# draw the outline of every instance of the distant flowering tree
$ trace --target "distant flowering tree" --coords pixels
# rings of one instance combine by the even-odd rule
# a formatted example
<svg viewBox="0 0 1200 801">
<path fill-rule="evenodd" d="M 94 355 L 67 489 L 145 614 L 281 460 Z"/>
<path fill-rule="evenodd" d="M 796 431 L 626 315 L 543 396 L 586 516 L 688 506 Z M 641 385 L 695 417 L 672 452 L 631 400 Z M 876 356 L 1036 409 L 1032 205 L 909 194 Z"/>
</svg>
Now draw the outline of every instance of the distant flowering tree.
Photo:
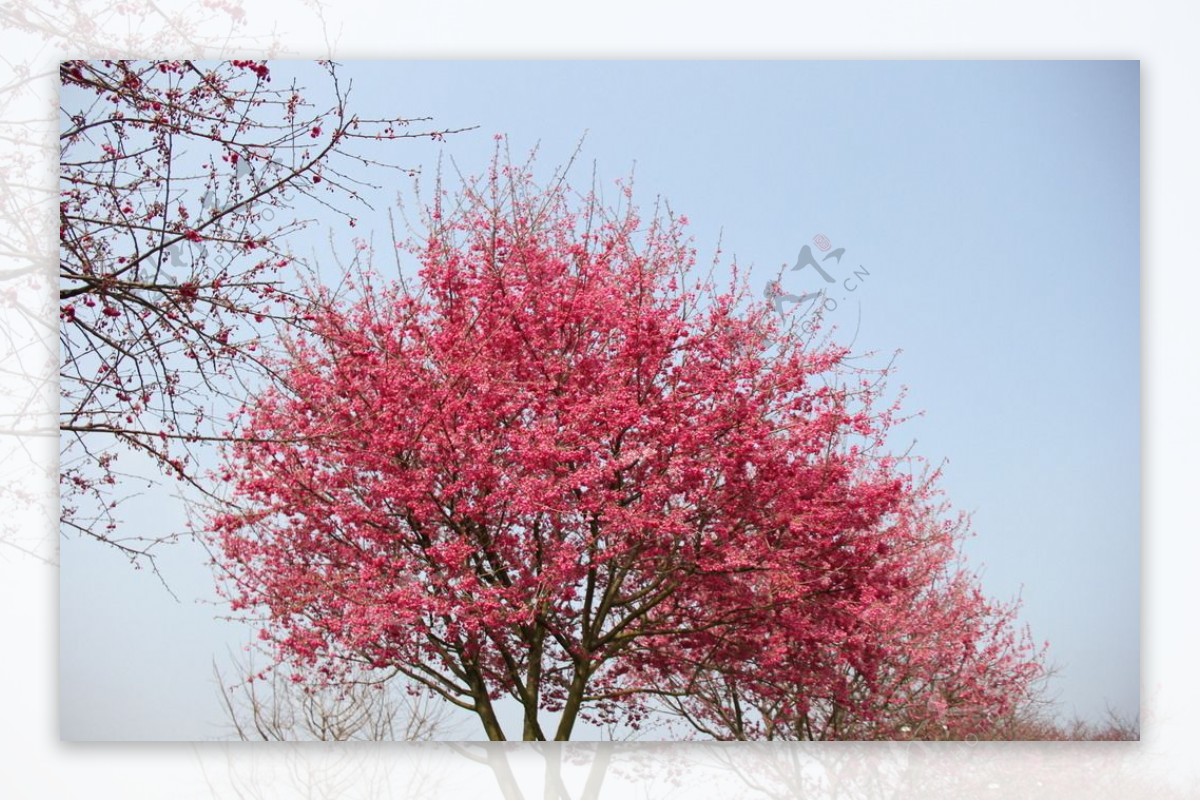
<svg viewBox="0 0 1200 801">
<path fill-rule="evenodd" d="M 136 557 L 148 543 L 116 534 L 117 458 L 123 451 L 146 455 L 166 475 L 197 482 L 192 446 L 216 436 L 209 424 L 219 394 L 242 395 L 242 386 L 266 377 L 257 349 L 255 324 L 271 320 L 286 326 L 296 322 L 296 306 L 278 302 L 298 285 L 286 238 L 307 224 L 293 209 L 305 196 L 342 224 L 355 225 L 353 210 L 361 201 L 364 170 L 388 167 L 356 148 L 372 141 L 423 136 L 439 138 L 446 132 L 412 130 L 410 119 L 361 119 L 348 106 L 348 87 L 339 84 L 336 64 L 322 64 L 329 88 L 320 107 L 302 86 L 284 83 L 266 62 L 251 60 L 213 61 L 65 61 L 60 68 L 60 339 L 61 343 L 62 521 L 66 527 L 117 545 Z"/>
<path fill-rule="evenodd" d="M 720 737 L 804 737 L 816 721 L 828 737 L 891 737 L 906 723 L 923 727 L 1004 710 L 1036 673 L 1036 654 L 1010 632 L 1009 612 L 984 602 L 969 575 L 954 570 L 955 539 L 928 504 L 931 490 L 882 449 L 897 407 L 879 408 L 879 377 L 850 369 L 844 348 L 807 341 L 782 326 L 767 302 L 751 303 L 736 278 L 728 292 L 693 276 L 694 253 L 683 237 L 684 218 L 605 209 L 593 195 L 576 199 L 561 179 L 539 189 L 528 171 L 496 161 L 489 176 L 432 208 L 417 281 L 366 287 L 353 304 L 320 298 L 310 333 L 295 335 L 278 369 L 284 384 L 260 395 L 244 410 L 225 472 L 234 506 L 209 521 L 233 606 L 266 619 L 261 636 L 276 643 L 279 658 L 329 674 L 365 666 L 395 671 L 477 715 L 488 738 L 569 739 L 578 720 L 638 727 L 664 708 L 684 714 L 699 731 Z M 524 709 L 520 733 L 503 730 L 494 702 L 510 697 Z"/>
<path fill-rule="evenodd" d="M 746 625 L 726 633 L 719 642 L 681 640 L 661 645 L 675 657 L 651 663 L 644 681 L 668 690 L 662 693 L 664 706 L 704 733 L 717 739 L 852 740 L 887 739 L 1002 739 L 1016 720 L 1036 709 L 1046 672 L 1043 653 L 1016 624 L 1017 605 L 992 602 L 982 594 L 976 577 L 961 564 L 957 549 L 967 530 L 965 518 L 950 519 L 944 506 L 933 502 L 935 475 L 906 487 L 906 498 L 872 528 L 855 532 L 845 566 L 797 563 L 789 580 L 815 588 L 837 585 L 857 571 L 870 570 L 871 577 L 828 598 L 811 591 L 807 603 L 777 605 Z"/>
</svg>

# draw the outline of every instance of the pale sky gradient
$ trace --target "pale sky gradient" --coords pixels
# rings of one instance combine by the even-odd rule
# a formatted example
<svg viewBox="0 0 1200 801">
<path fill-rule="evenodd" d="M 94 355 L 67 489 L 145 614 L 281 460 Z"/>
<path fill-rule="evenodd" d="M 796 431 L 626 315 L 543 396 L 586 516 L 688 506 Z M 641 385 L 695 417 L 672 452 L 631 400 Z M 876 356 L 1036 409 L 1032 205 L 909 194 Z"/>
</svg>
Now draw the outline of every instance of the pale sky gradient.
<svg viewBox="0 0 1200 801">
<path fill-rule="evenodd" d="M 660 194 L 689 219 L 703 263 L 721 236 L 723 252 L 750 270 L 757 291 L 819 233 L 846 250 L 837 278 L 865 270 L 854 291 L 838 290 L 834 322 L 856 335 L 855 350 L 878 351 L 880 363 L 899 348 L 896 383 L 909 387 L 905 408 L 925 415 L 903 426 L 901 446 L 947 466 L 942 484 L 954 505 L 972 513 L 976 535 L 967 552 L 991 595 L 1024 598 L 1023 619 L 1061 670 L 1054 687 L 1066 713 L 1098 720 L 1107 706 L 1134 716 L 1139 704 L 1140 441 L 1139 436 L 1139 64 L 1130 62 L 348 62 L 343 69 L 361 113 L 432 116 L 440 127 L 481 126 L 438 145 L 405 142 L 393 157 L 432 174 L 439 154 L 467 174 L 484 171 L 497 133 L 507 134 L 515 158 L 540 142 L 539 166 L 546 172 L 567 159 L 587 132 L 573 177 L 582 187 L 595 171 L 604 186 L 635 171 L 635 199 L 648 206 Z M 163 552 L 163 571 L 181 602 L 176 604 L 151 575 L 90 542 L 63 540 L 60 591 L 60 715 L 63 740 L 213 739 L 225 734 L 210 665 L 249 637 L 245 628 L 218 621 L 204 552 L 185 543 Z M 162 490 L 137 499 L 126 518 L 146 528 L 181 524 L 182 514 Z M 361 219 L 357 232 L 389 240 L 383 207 Z M 811 270 L 784 279 L 791 291 L 817 289 Z M 296 248 L 321 247 L 323 232 L 315 231 Z M 278 63 L 276 76 L 312 66 Z"/>
</svg>

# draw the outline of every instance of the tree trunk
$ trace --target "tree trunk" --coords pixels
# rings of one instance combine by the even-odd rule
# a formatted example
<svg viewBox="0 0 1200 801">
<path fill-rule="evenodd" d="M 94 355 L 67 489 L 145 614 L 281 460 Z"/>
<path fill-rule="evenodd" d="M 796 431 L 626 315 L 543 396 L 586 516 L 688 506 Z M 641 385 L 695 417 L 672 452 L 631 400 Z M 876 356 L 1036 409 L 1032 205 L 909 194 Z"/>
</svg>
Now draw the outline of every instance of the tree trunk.
<svg viewBox="0 0 1200 801">
<path fill-rule="evenodd" d="M 591 670 L 591 664 L 584 662 L 576 663 L 575 671 L 561 720 L 555 736 L 556 741 L 569 741 L 572 729 L 582 704 L 583 696 Z"/>
</svg>

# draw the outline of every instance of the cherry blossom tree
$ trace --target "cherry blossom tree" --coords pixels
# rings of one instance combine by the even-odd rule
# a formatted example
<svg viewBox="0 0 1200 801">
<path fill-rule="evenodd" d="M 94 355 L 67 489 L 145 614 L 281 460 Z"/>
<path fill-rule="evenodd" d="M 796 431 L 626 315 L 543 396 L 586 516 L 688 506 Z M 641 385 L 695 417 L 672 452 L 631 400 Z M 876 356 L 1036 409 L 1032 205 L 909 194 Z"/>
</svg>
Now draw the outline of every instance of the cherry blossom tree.
<svg viewBox="0 0 1200 801">
<path fill-rule="evenodd" d="M 488 739 L 569 740 L 578 721 L 639 728 L 666 706 L 712 736 L 803 737 L 795 722 L 830 703 L 826 737 L 888 736 L 910 719 L 922 726 L 991 710 L 1023 692 L 1038 660 L 1011 631 L 1008 611 L 985 602 L 968 575 L 954 569 L 955 538 L 930 505 L 931 483 L 914 481 L 910 461 L 887 454 L 884 444 L 899 409 L 883 400 L 880 375 L 852 367 L 847 350 L 786 327 L 766 302 L 752 302 L 736 272 L 728 287 L 696 275 L 694 252 L 670 209 L 642 218 L 625 188 L 617 210 L 571 191 L 560 174 L 544 188 L 524 168 L 496 159 L 489 174 L 452 197 L 440 192 L 428 214 L 429 235 L 415 245 L 419 276 L 387 284 L 367 276 L 354 303 L 320 295 L 310 331 L 293 335 L 277 368 L 284 381 L 244 408 L 224 473 L 232 506 L 208 522 L 233 608 L 262 619 L 262 637 L 275 643 L 279 659 L 330 675 L 364 667 L 393 670 L 477 716 Z M 506 697 L 524 710 L 520 733 L 503 730 L 495 704 Z M 712 721 L 743 702 L 756 705 L 754 719 Z M 951 694 L 930 690 L 948 676 L 961 685 Z M 973 665 L 951 675 L 956 659 Z"/>
<path fill-rule="evenodd" d="M 873 577 L 853 591 L 840 594 L 833 609 L 819 612 L 810 605 L 777 605 L 753 623 L 731 631 L 717 644 L 674 643 L 675 660 L 653 664 L 651 680 L 674 690 L 661 696 L 666 708 L 714 739 L 862 740 L 1002 738 L 1015 721 L 1041 708 L 1045 648 L 1034 648 L 1028 633 L 1017 625 L 1017 603 L 1001 604 L 984 597 L 976 576 L 962 564 L 959 547 L 968 530 L 966 518 L 951 516 L 945 504 L 934 502 L 936 472 L 913 485 L 900 507 L 869 531 L 856 533 L 854 546 L 871 554 Z M 806 580 L 819 584 L 822 577 L 813 573 Z M 799 577 L 812 569 L 798 565 Z"/>
<path fill-rule="evenodd" d="M 120 534 L 114 512 L 121 490 L 118 456 L 139 453 L 164 474 L 206 489 L 196 472 L 195 448 L 218 435 L 210 423 L 225 398 L 242 398 L 246 388 L 271 378 L 261 359 L 259 339 L 272 325 L 293 326 L 304 312 L 295 305 L 299 266 L 289 247 L 289 235 L 309 224 L 295 209 L 305 206 L 321 210 L 324 224 L 356 225 L 367 171 L 399 167 L 368 153 L 373 142 L 418 137 L 441 138 L 447 131 L 416 128 L 426 120 L 361 118 L 353 112 L 335 63 L 320 64 L 326 86 L 307 89 L 260 60 L 215 61 L 68 61 L 61 64 L 60 205 L 61 480 L 63 526 L 116 545 L 135 557 L 146 553 L 152 542 Z"/>
</svg>

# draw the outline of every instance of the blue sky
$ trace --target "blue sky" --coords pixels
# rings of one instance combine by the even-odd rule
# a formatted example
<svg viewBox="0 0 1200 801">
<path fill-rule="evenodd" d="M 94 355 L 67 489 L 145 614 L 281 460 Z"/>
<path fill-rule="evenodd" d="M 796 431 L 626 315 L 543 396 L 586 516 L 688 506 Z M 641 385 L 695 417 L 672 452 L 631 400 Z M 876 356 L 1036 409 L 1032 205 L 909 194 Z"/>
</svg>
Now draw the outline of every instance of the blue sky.
<svg viewBox="0 0 1200 801">
<path fill-rule="evenodd" d="M 567 160 L 586 133 L 572 178 L 586 186 L 594 168 L 603 187 L 634 172 L 636 199 L 648 206 L 660 195 L 689 219 L 702 263 L 721 239 L 723 253 L 748 269 L 756 292 L 819 233 L 844 249 L 830 322 L 881 365 L 899 350 L 893 387 L 907 386 L 906 410 L 925 412 L 898 432 L 897 444 L 945 466 L 943 486 L 955 507 L 972 513 L 975 533 L 966 553 L 992 596 L 1024 598 L 1024 620 L 1061 670 L 1053 686 L 1066 712 L 1099 719 L 1107 706 L 1135 715 L 1139 697 L 1139 67 L 1137 62 L 448 62 L 346 62 L 341 74 L 353 80 L 352 101 L 363 115 L 433 116 L 438 127 L 480 126 L 440 144 L 404 142 L 391 158 L 431 174 L 440 155 L 468 174 L 484 171 L 498 133 L 506 134 L 515 158 L 540 144 L 539 166 L 546 172 Z M 164 572 L 182 602 L 174 604 L 153 578 L 87 542 L 65 541 L 62 548 L 60 662 L 62 735 L 66 739 L 208 739 L 222 732 L 210 662 L 247 638 L 245 629 L 212 620 L 221 610 L 195 600 L 213 598 L 202 552 L 182 544 L 165 556 Z M 378 214 L 361 216 L 357 232 L 388 241 L 385 206 L 409 185 L 400 181 L 379 193 Z M 182 519 L 165 497 L 146 496 L 134 514 L 140 525 L 173 525 Z M 784 278 L 790 292 L 820 289 L 820 278 L 810 269 Z M 297 250 L 326 249 L 323 230 L 296 241 Z M 311 65 L 278 63 L 274 75 L 312 73 Z M 850 292 L 842 281 L 856 270 L 863 274 Z"/>
</svg>

